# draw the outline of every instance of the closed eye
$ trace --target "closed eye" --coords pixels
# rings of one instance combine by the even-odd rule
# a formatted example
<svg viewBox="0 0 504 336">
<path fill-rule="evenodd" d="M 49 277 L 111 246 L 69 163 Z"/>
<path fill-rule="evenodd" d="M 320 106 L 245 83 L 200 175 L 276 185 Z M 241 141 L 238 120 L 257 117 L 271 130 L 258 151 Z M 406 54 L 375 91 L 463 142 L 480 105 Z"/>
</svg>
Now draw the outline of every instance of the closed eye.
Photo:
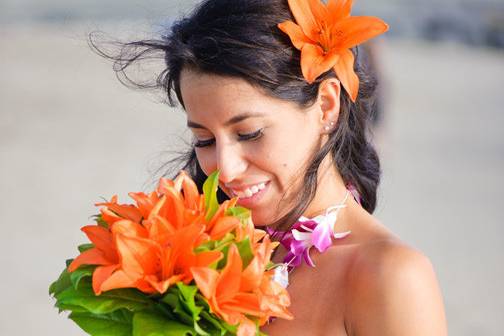
<svg viewBox="0 0 504 336">
<path fill-rule="evenodd" d="M 243 141 L 246 140 L 254 140 L 260 138 L 263 134 L 263 129 L 259 129 L 258 131 L 252 133 L 240 135 L 239 133 L 239 140 Z"/>
<path fill-rule="evenodd" d="M 250 141 L 259 139 L 263 134 L 263 129 L 259 129 L 258 131 L 252 133 L 244 134 L 238 134 L 238 141 Z M 199 140 L 195 141 L 194 146 L 199 148 L 203 147 L 207 147 L 213 145 L 215 141 L 215 139 L 210 139 L 206 140 Z"/>
</svg>

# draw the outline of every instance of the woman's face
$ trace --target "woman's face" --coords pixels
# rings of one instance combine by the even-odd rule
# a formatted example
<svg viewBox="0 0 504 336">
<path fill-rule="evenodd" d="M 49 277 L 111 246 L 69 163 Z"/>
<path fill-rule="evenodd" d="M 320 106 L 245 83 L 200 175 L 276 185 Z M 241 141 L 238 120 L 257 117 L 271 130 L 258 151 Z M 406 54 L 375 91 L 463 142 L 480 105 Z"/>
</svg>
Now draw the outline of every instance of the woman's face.
<svg viewBox="0 0 504 336">
<path fill-rule="evenodd" d="M 199 73 L 185 69 L 181 72 L 181 91 L 187 115 L 187 124 L 194 136 L 197 159 L 205 174 L 209 175 L 216 169 L 220 169 L 219 186 L 230 197 L 239 196 L 238 204 L 251 209 L 254 224 L 259 226 L 268 225 L 286 213 L 285 202 L 277 208 L 284 193 L 289 197 L 298 188 L 304 174 L 305 166 L 312 153 L 320 147 L 320 132 L 322 125 L 319 112 L 312 108 L 301 110 L 293 103 L 269 97 L 243 80 Z"/>
</svg>

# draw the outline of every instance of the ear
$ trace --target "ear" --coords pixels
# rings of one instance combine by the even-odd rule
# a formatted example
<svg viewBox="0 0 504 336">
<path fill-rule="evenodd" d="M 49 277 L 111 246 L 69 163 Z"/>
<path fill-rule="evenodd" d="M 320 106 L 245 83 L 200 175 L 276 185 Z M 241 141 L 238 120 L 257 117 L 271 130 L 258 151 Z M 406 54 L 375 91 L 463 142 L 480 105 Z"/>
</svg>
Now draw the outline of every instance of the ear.
<svg viewBox="0 0 504 336">
<path fill-rule="evenodd" d="M 327 134 L 332 132 L 336 126 L 338 120 L 340 108 L 340 98 L 341 88 L 340 81 L 335 78 L 330 78 L 323 81 L 319 86 L 318 101 L 320 108 L 320 115 L 319 120 L 321 127 L 321 133 L 325 133 Z"/>
</svg>

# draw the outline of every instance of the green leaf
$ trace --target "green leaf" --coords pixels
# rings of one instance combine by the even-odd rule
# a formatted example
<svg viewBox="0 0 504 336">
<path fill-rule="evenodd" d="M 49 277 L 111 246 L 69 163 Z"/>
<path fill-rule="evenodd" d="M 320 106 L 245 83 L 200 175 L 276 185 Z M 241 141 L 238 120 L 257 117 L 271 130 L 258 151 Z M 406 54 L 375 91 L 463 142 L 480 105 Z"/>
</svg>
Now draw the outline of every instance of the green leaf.
<svg viewBox="0 0 504 336">
<path fill-rule="evenodd" d="M 231 233 L 227 233 L 222 239 L 215 244 L 215 250 L 221 250 L 228 245 L 235 239 L 235 235 Z"/>
<path fill-rule="evenodd" d="M 174 292 L 173 289 L 171 292 L 167 294 L 162 298 L 162 302 L 163 302 L 169 305 L 180 320 L 181 322 L 191 326 L 192 325 L 194 324 L 194 320 L 191 313 L 185 311 L 183 307 L 179 297 L 178 292 Z"/>
<path fill-rule="evenodd" d="M 94 265 L 83 265 L 78 268 L 72 272 L 70 274 L 70 278 L 73 286 L 76 290 L 78 287 L 79 283 L 83 278 L 92 276 L 93 272 L 96 268 L 96 266 Z"/>
<path fill-rule="evenodd" d="M 92 289 L 89 278 L 85 278 L 81 280 L 81 284 L 77 289 L 71 286 L 63 291 L 56 295 L 57 301 L 56 306 L 67 305 L 78 306 L 82 307 L 95 314 L 105 314 L 120 309 L 127 309 L 131 311 L 139 311 L 149 307 L 153 304 L 146 295 L 134 289 L 117 289 L 104 292 L 100 295 L 96 296 Z"/>
<path fill-rule="evenodd" d="M 197 317 L 200 312 L 201 312 L 202 308 L 196 306 L 194 297 L 198 290 L 197 286 L 192 286 L 186 285 L 182 282 L 178 282 L 176 285 L 179 291 L 179 298 L 184 305 L 187 310 L 192 313 L 193 317 Z"/>
<path fill-rule="evenodd" d="M 219 204 L 217 198 L 218 179 L 220 171 L 216 170 L 206 179 L 203 185 L 203 192 L 205 201 L 206 215 L 206 220 L 209 221 L 213 216 L 219 208 Z"/>
<path fill-rule="evenodd" d="M 236 327 L 228 325 L 228 324 L 221 320 L 215 317 L 210 313 L 206 311 L 202 311 L 201 316 L 203 320 L 207 322 L 217 330 L 212 334 L 221 335 L 225 335 L 229 331 L 235 334 L 236 332 Z"/>
<path fill-rule="evenodd" d="M 252 245 L 251 245 L 249 237 L 248 237 L 243 240 L 239 242 L 234 242 L 238 249 L 240 256 L 242 260 L 242 267 L 245 268 L 250 262 L 254 256 L 252 249 Z M 218 261 L 217 269 L 221 269 L 226 266 L 228 254 L 230 244 L 226 244 L 222 249 L 224 257 Z"/>
<path fill-rule="evenodd" d="M 59 313 L 66 311 L 78 313 L 89 313 L 89 311 L 88 310 L 84 308 L 79 306 L 69 305 L 58 303 L 57 302 L 56 306 L 58 309 Z"/>
<path fill-rule="evenodd" d="M 67 270 L 67 268 L 65 268 L 60 275 L 58 279 L 51 284 L 49 288 L 49 294 L 52 295 L 56 295 L 60 293 L 66 289 L 72 286 L 72 282 L 70 277 L 70 273 Z"/>
<path fill-rule="evenodd" d="M 78 249 L 80 253 L 82 253 L 92 248 L 94 248 L 94 244 L 90 243 L 85 243 L 87 244 L 82 244 L 78 246 Z"/>
<path fill-rule="evenodd" d="M 274 263 L 271 261 L 270 260 L 266 266 L 266 271 L 268 271 L 272 269 L 283 265 L 283 263 Z"/>
<path fill-rule="evenodd" d="M 192 286 L 186 285 L 180 281 L 176 285 L 179 291 L 179 298 L 181 303 L 185 310 L 192 314 L 193 321 L 193 325 L 195 329 L 199 335 L 209 335 L 199 326 L 198 322 L 200 319 L 199 315 L 204 308 L 196 305 L 195 300 L 195 296 L 198 291 L 197 286 Z"/>
<path fill-rule="evenodd" d="M 221 250 L 223 254 L 223 258 L 222 258 L 219 260 L 217 265 L 217 269 L 221 269 L 224 268 L 227 262 L 228 253 L 230 244 L 229 244 L 222 246 Z"/>
<path fill-rule="evenodd" d="M 136 312 L 133 317 L 133 336 L 196 336 L 197 332 L 190 326 L 174 321 L 167 319 L 161 315 L 151 312 Z"/>
<path fill-rule="evenodd" d="M 241 220 L 239 221 L 245 222 L 249 219 L 251 215 L 251 211 L 248 209 L 240 206 L 236 206 L 227 209 L 225 214 L 231 216 L 236 217 Z"/>
<path fill-rule="evenodd" d="M 247 267 L 249 263 L 250 263 L 254 256 L 252 249 L 252 245 L 251 245 L 249 237 L 246 238 L 239 242 L 235 243 L 238 248 L 239 253 L 241 257 L 242 261 L 243 268 Z"/>
<path fill-rule="evenodd" d="M 83 329 L 84 331 L 93 336 L 132 336 L 132 313 L 125 310 L 119 310 L 114 312 L 106 314 L 79 313 L 75 312 L 71 313 L 68 317 L 71 319 Z"/>
<path fill-rule="evenodd" d="M 215 249 L 215 243 L 217 243 L 213 240 L 209 240 L 209 241 L 203 243 L 198 246 L 194 249 L 194 252 L 197 253 L 203 252 L 210 251 Z"/>
</svg>

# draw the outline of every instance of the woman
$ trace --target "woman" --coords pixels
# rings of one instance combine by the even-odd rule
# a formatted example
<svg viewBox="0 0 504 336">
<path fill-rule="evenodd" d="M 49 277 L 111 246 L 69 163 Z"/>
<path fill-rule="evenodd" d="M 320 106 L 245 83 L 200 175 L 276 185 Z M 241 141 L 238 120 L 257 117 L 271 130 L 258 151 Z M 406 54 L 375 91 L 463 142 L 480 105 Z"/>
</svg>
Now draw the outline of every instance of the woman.
<svg viewBox="0 0 504 336">
<path fill-rule="evenodd" d="M 380 169 L 378 157 L 368 138 L 367 128 L 377 81 L 361 64 L 355 45 L 387 29 L 379 19 L 369 18 L 361 22 L 349 16 L 351 0 L 329 0 L 327 7 L 318 0 L 205 0 L 187 17 L 175 22 L 162 39 L 139 41 L 126 44 L 121 57 L 116 58 L 121 70 L 152 52 L 162 52 L 167 67 L 157 79 L 156 85 L 164 89 L 172 106 L 179 102 L 187 113 L 187 125 L 194 135 L 194 142 L 184 166 L 200 184 L 213 170 L 220 169 L 221 198 L 239 196 L 239 204 L 251 209 L 255 226 L 268 228 L 279 239 L 294 232 L 291 227 L 301 219 L 332 218 L 331 229 L 337 231 L 331 245 L 321 249 L 304 250 L 306 260 L 317 267 L 301 264 L 290 272 L 289 288 L 295 320 L 274 320 L 261 329 L 271 335 L 443 335 L 447 333 L 442 298 L 432 266 L 428 258 L 404 243 L 371 215 L 375 208 Z M 282 246 L 274 257 L 279 263 L 289 255 L 289 251 Z M 326 28 L 332 25 L 338 29 L 310 31 L 310 27 Z M 310 230 L 301 230 L 298 225 L 297 236 L 310 235 Z M 330 216 L 330 208 L 337 209 L 337 215 Z M 334 48 L 341 41 L 348 43 Z"/>
</svg>

